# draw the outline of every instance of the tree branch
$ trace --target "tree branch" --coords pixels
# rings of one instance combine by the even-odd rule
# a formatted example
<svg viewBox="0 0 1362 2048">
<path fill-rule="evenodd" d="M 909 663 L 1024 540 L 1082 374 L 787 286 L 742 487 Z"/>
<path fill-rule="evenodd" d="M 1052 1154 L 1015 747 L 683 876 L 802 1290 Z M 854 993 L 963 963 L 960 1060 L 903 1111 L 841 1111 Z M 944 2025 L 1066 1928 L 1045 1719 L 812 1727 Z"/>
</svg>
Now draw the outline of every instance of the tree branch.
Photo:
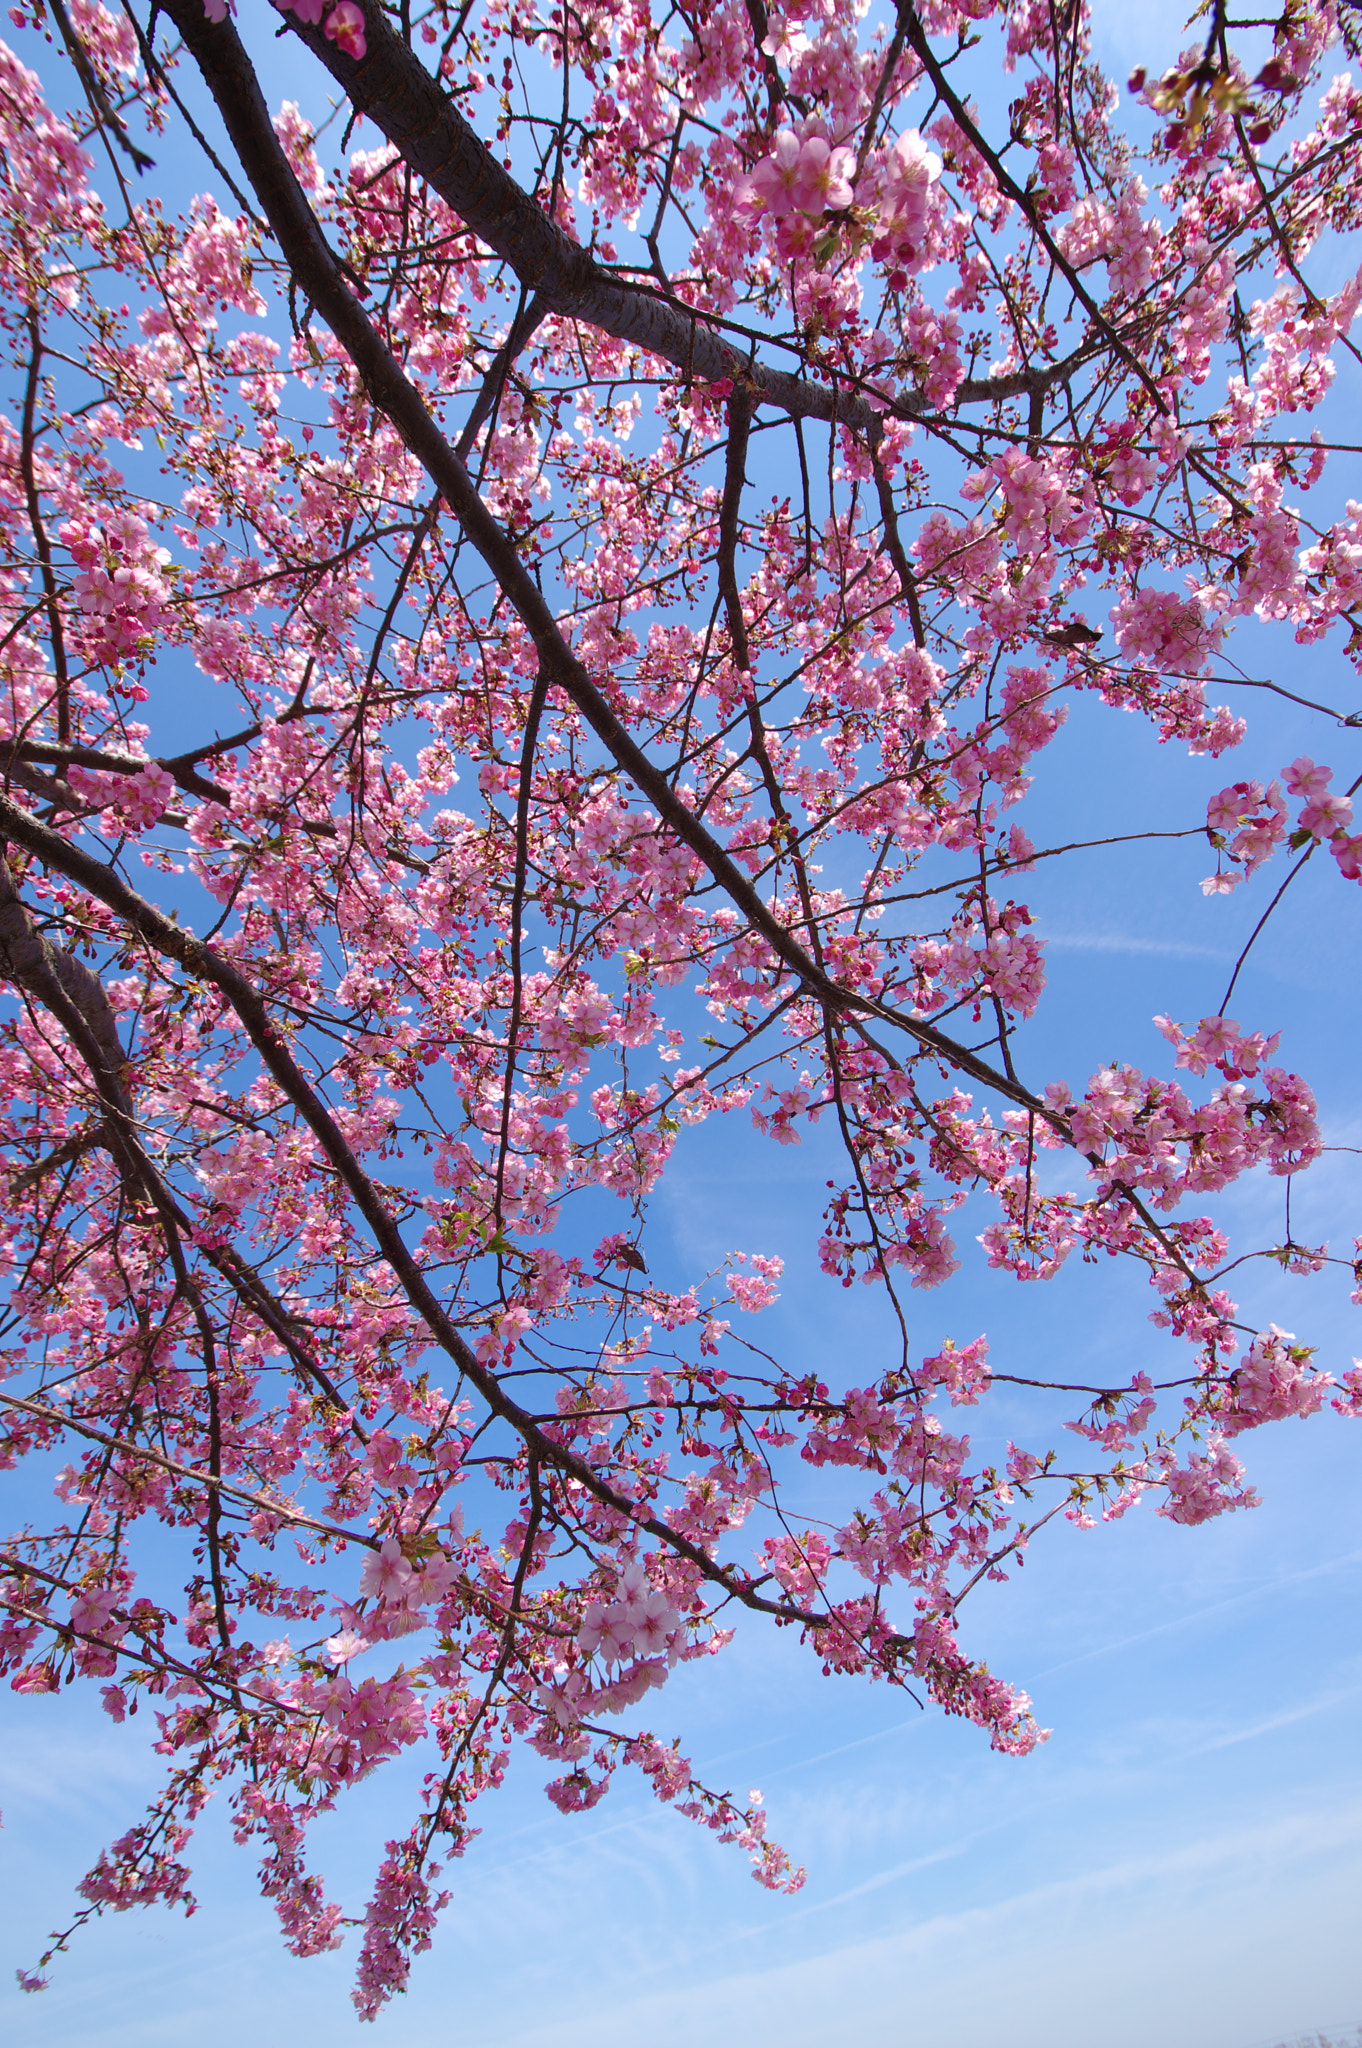
<svg viewBox="0 0 1362 2048">
<path fill-rule="evenodd" d="M 263 999 L 235 965 L 143 899 L 115 872 L 0 795 L 0 832 L 101 901 L 158 951 L 220 990 L 236 1013 L 264 1066 L 308 1125 L 355 1204 L 409 1301 L 435 1340 L 495 1415 L 507 1423 L 541 1463 L 579 1484 L 597 1500 L 697 1567 L 705 1578 L 748 1607 L 806 1627 L 826 1627 L 828 1618 L 758 1596 L 741 1575 L 654 1515 L 640 1516 L 638 1502 L 609 1485 L 590 1463 L 550 1434 L 506 1393 L 493 1371 L 485 1367 L 436 1297 L 418 1261 L 409 1250 L 394 1219 L 327 1108 L 273 1028 Z M 84 1028 L 69 1001 L 61 1020 L 67 1030 Z M 0 942 L 5 934 L 0 911 Z"/>
<path fill-rule="evenodd" d="M 1018 207 L 1031 230 L 1109 345 L 1143 385 L 1160 412 L 1168 412 L 1168 403 L 1154 379 L 1111 324 L 1045 225 L 1032 194 L 1017 184 L 995 151 L 989 147 L 936 57 L 916 9 L 906 0 L 900 0 L 899 19 L 904 23 L 909 42 L 955 122 L 989 168 L 1001 188 Z M 1035 391 L 1033 383 L 1019 388 Z"/>
<path fill-rule="evenodd" d="M 377 1551 L 384 1539 L 361 1529 L 344 1527 L 312 1519 L 287 1502 L 263 1492 L 253 1491 L 183 1463 L 151 1448 L 105 1432 L 57 1407 L 8 1393 L 0 1393 L 0 1406 L 16 1410 L 92 1441 L 122 1456 L 148 1463 L 175 1476 L 244 1505 L 277 1516 L 291 1526 L 303 1527 L 336 1541 L 359 1544 Z"/>
<path fill-rule="evenodd" d="M 726 472 L 720 512 L 718 563 L 719 586 L 726 608 L 735 665 L 742 671 L 751 672 L 752 661 L 736 573 L 736 560 L 742 492 L 746 483 L 745 468 L 752 414 L 752 396 L 741 382 L 735 385 L 728 402 L 729 431 L 726 458 Z"/>
<path fill-rule="evenodd" d="M 1069 1143 L 1066 1123 L 1041 1099 L 930 1024 L 835 982 L 779 920 L 741 869 L 672 788 L 668 775 L 649 760 L 571 651 L 542 593 L 510 539 L 483 502 L 452 446 L 354 297 L 274 133 L 251 60 L 230 22 L 209 23 L 196 0 L 166 0 L 166 12 L 175 20 L 203 73 L 253 188 L 292 271 L 353 361 L 372 399 L 427 470 L 534 641 L 544 680 L 561 688 L 582 714 L 609 754 L 653 804 L 659 816 L 694 853 L 780 961 L 817 1001 L 881 1018 L 970 1078 L 1043 1117 Z"/>
<path fill-rule="evenodd" d="M 770 404 L 794 418 L 818 419 L 869 435 L 882 417 L 881 410 L 846 388 L 818 385 L 738 351 L 715 330 L 708 313 L 614 276 L 568 236 L 492 155 L 439 83 L 376 7 L 365 10 L 366 57 L 356 63 L 321 31 L 280 8 L 285 23 L 334 77 L 355 109 L 373 121 L 403 157 L 539 299 L 543 311 L 580 320 L 677 366 L 688 381 L 714 382 L 745 376 L 756 404 Z M 1022 372 L 992 379 L 967 380 L 956 392 L 956 403 L 995 401 L 1029 388 L 1034 373 Z M 929 409 L 918 393 L 903 393 L 890 410 L 913 416 Z M 163 8 L 189 41 L 184 18 L 195 0 L 181 0 Z"/>
</svg>

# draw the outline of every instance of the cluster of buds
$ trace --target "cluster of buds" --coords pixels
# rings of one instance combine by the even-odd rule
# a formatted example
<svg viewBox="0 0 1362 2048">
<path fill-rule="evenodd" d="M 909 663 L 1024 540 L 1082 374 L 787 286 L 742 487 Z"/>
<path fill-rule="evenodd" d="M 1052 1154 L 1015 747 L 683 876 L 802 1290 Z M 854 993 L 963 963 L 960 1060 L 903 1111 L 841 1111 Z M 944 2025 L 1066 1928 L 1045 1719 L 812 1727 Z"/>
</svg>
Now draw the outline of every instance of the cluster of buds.
<svg viewBox="0 0 1362 2048">
<path fill-rule="evenodd" d="M 1264 65 L 1251 84 L 1206 59 L 1186 69 L 1170 69 L 1152 86 L 1148 84 L 1145 67 L 1137 67 L 1130 75 L 1127 86 L 1132 94 L 1141 95 L 1156 113 L 1177 115 L 1169 130 L 1169 139 L 1176 143 L 1199 128 L 1209 108 L 1248 120 L 1247 140 L 1257 147 L 1269 140 L 1275 124 L 1253 96 L 1253 87 L 1284 97 L 1302 82 L 1275 57 Z"/>
</svg>

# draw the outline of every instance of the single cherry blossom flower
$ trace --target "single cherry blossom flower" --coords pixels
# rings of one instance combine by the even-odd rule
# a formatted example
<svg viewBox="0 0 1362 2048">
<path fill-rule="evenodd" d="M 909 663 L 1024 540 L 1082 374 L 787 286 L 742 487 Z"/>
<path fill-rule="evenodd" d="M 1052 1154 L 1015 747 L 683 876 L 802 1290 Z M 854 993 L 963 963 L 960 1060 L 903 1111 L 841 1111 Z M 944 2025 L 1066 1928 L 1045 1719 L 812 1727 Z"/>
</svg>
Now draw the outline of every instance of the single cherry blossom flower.
<svg viewBox="0 0 1362 2048">
<path fill-rule="evenodd" d="M 340 0 L 325 20 L 324 34 L 356 62 L 366 55 L 366 43 L 363 11 L 355 0 Z"/>
<path fill-rule="evenodd" d="M 845 208 L 852 203 L 853 193 L 850 177 L 855 161 L 854 152 L 844 147 L 834 148 L 822 137 L 814 136 L 803 142 L 791 189 L 794 204 L 805 213 L 816 215 Z"/>
<path fill-rule="evenodd" d="M 793 129 L 783 128 L 776 133 L 771 153 L 752 171 L 748 180 L 749 187 L 763 202 L 770 213 L 779 220 L 789 214 L 796 206 L 795 187 L 799 172 L 801 153 L 800 140 Z"/>
<path fill-rule="evenodd" d="M 361 1597 L 378 1599 L 380 1604 L 402 1600 L 413 1575 L 413 1568 L 394 1537 L 385 1539 L 377 1553 L 371 1553 L 364 1566 L 359 1589 Z"/>
</svg>

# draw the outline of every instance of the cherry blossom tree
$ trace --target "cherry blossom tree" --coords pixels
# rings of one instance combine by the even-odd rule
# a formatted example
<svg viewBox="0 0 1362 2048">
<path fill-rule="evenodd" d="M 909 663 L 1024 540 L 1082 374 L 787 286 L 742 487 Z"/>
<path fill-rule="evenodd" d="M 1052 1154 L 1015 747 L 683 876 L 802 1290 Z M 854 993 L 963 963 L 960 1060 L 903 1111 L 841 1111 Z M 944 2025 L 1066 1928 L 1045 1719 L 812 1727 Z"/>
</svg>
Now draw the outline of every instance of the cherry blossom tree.
<svg viewBox="0 0 1362 2048">
<path fill-rule="evenodd" d="M 1243 1321 L 1226 1275 L 1257 1254 L 1324 1278 L 1353 1260 L 1293 1241 L 1231 1246 L 1207 1205 L 1258 1168 L 1289 1189 L 1323 1147 L 1308 1082 L 1278 1063 L 1273 1019 L 1163 1018 L 1164 1066 L 1108 1065 L 1075 1092 L 1044 1069 L 1045 955 L 1020 892 L 1036 864 L 1077 857 L 1017 822 L 1075 698 L 1151 724 L 1169 751 L 1244 758 L 1185 834 L 1188 890 L 1259 892 L 1265 918 L 1307 863 L 1362 878 L 1346 772 L 1256 757 L 1243 721 L 1211 698 L 1238 620 L 1270 621 L 1280 642 L 1362 648 L 1362 507 L 1340 500 L 1327 394 L 1362 296 L 1341 253 L 1362 209 L 1351 8 L 1296 0 L 1264 28 L 1212 0 L 1187 47 L 1114 84 L 1097 67 L 1078 0 L 935 0 L 899 5 L 403 0 L 163 1 L 19 0 L 0 60 L 0 318 L 11 407 L 0 423 L 4 1248 L 3 1451 L 20 1518 L 0 1557 L 0 1666 L 23 1694 L 93 1680 L 112 1719 L 153 1718 L 165 1787 L 86 1877 L 77 1913 L 191 1902 L 185 1842 L 219 1790 L 296 1955 L 334 1948 L 352 1923 L 305 1861 L 309 1823 L 412 1745 L 427 1760 L 419 1811 L 399 1816 L 363 1919 L 356 2006 L 371 2018 L 427 1945 L 477 1802 L 512 1768 L 545 1770 L 558 1808 L 589 1809 L 625 1765 L 786 1890 L 802 1879 L 751 1800 L 710 1788 L 649 1724 L 651 1694 L 745 1625 L 792 1628 L 820 1667 L 910 1688 L 1020 1756 L 1042 1738 L 1025 1696 L 960 1645 L 959 1607 L 1056 1517 L 1116 1518 L 1141 1496 L 1184 1525 L 1253 1503 L 1237 1439 L 1272 1419 L 1362 1409 L 1362 1372 L 1321 1370 L 1309 1342 Z M 810 1177 L 806 1245 L 831 1281 L 881 1289 L 895 1341 L 849 1385 L 782 1365 L 759 1341 L 781 1265 L 749 1245 L 714 1272 L 649 1270 L 648 1205 L 691 1127 L 717 1118 L 737 1145 L 832 1140 L 841 1177 Z M 1007 1335 L 948 1334 L 919 1296 L 978 1254 L 950 1224 L 968 1198 L 985 1261 L 1027 1282 L 1104 1254 L 1142 1268 L 1154 1293 L 1147 1366 L 1126 1385 L 1069 1387 L 1070 1434 L 980 1465 L 950 1411 L 985 1402 Z M 1295 697 L 1329 749 L 1358 721 Z M 306 104 L 273 90 L 283 49 Z"/>
</svg>

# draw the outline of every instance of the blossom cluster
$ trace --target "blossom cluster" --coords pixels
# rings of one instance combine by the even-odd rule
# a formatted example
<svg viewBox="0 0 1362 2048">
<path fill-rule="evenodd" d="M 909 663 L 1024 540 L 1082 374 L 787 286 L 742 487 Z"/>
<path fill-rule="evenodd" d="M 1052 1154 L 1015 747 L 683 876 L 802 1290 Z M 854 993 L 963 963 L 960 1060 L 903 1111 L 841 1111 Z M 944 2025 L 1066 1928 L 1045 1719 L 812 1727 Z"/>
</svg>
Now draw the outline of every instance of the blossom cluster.
<svg viewBox="0 0 1362 2048">
<path fill-rule="evenodd" d="M 1205 894 L 1228 893 L 1255 872 L 1285 840 L 1294 847 L 1327 844 L 1344 880 L 1362 880 L 1362 834 L 1350 832 L 1354 809 L 1351 795 L 1331 790 L 1333 770 L 1301 755 L 1282 771 L 1288 795 L 1303 801 L 1292 831 L 1281 783 L 1238 782 L 1217 793 L 1207 806 L 1207 833 L 1232 864 L 1201 883 Z"/>
</svg>

